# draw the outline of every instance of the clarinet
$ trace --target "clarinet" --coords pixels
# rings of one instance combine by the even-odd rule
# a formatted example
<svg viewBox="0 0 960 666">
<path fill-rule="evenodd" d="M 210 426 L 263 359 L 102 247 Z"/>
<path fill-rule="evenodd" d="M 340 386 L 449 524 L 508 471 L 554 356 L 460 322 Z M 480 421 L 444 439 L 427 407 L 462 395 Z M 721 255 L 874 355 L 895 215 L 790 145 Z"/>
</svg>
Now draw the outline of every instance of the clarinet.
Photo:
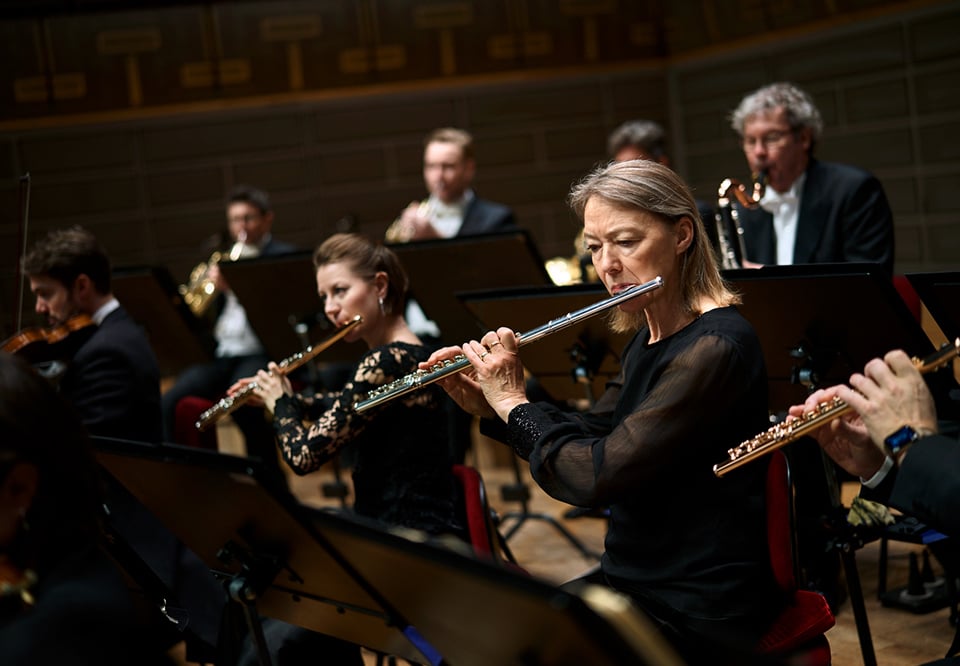
<svg viewBox="0 0 960 666">
<path fill-rule="evenodd" d="M 425 386 L 470 367 L 470 362 L 462 353 L 455 357 L 436 364 L 425 370 L 418 370 L 394 381 L 370 391 L 365 397 L 354 404 L 354 410 L 359 413 Z M 630 288 L 614 296 L 576 311 L 562 316 L 519 336 L 518 341 L 519 347 L 535 341 L 549 334 L 568 327 L 585 319 L 605 311 L 621 303 L 663 286 L 663 279 L 658 275 L 653 280 Z"/>
<path fill-rule="evenodd" d="M 759 457 L 791 443 L 848 412 L 852 409 L 848 403 L 835 397 L 831 400 L 818 405 L 798 418 L 780 423 L 760 434 L 728 450 L 729 459 L 713 466 L 714 474 L 719 477 Z M 938 351 L 923 359 L 913 358 L 913 363 L 920 373 L 924 373 L 940 368 L 953 358 L 960 355 L 960 337 L 953 344 L 945 343 Z"/>
</svg>

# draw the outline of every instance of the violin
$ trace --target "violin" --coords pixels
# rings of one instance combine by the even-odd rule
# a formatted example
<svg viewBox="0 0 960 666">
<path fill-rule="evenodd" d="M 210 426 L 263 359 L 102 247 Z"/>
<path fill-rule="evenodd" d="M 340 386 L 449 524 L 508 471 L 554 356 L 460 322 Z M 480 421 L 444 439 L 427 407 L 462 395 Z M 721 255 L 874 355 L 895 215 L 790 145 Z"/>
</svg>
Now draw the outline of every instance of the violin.
<svg viewBox="0 0 960 666">
<path fill-rule="evenodd" d="M 96 324 L 89 315 L 79 314 L 71 317 L 61 324 L 47 328 L 34 327 L 22 330 L 4 341 L 0 347 L 5 352 L 21 356 L 33 363 L 68 358 L 96 331 Z"/>
<path fill-rule="evenodd" d="M 37 582 L 37 574 L 31 569 L 21 570 L 15 566 L 4 556 L 0 556 L 0 600 L 7 598 L 18 597 L 23 604 L 31 605 L 35 602 L 29 589 Z"/>
</svg>

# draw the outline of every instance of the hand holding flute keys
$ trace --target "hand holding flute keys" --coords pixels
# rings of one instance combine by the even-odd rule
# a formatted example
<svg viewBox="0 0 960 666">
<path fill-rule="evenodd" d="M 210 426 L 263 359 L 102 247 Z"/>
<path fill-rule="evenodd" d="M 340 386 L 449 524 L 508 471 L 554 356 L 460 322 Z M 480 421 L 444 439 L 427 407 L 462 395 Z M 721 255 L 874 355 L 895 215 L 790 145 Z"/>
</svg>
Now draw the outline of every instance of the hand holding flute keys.
<svg viewBox="0 0 960 666">
<path fill-rule="evenodd" d="M 456 403 L 468 413 L 485 418 L 499 418 L 506 422 L 510 411 L 518 405 L 528 403 L 523 367 L 517 352 L 519 346 L 516 334 L 506 326 L 484 334 L 480 341 L 472 340 L 460 347 L 452 346 L 437 350 L 427 361 L 420 364 L 420 369 L 427 369 L 440 362 L 453 359 L 462 353 L 473 367 L 468 371 L 450 375 L 437 381 Z"/>
<path fill-rule="evenodd" d="M 292 385 L 277 363 L 269 362 L 267 370 L 259 370 L 255 376 L 240 379 L 228 389 L 227 396 L 233 397 L 242 392 L 252 390 L 254 395 L 247 400 L 247 404 L 255 406 L 262 406 L 272 413 L 276 402 L 282 395 L 293 396 Z M 253 389 L 247 388 L 253 384 Z"/>
</svg>

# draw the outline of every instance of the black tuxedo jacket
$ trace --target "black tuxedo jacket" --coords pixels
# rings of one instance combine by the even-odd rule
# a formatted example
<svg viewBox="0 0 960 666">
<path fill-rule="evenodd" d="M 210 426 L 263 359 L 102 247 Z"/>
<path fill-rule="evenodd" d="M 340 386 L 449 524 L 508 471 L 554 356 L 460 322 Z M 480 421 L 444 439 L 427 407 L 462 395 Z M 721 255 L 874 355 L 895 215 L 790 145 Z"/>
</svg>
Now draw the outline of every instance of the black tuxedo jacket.
<svg viewBox="0 0 960 666">
<path fill-rule="evenodd" d="M 960 442 L 947 436 L 936 435 L 924 438 L 911 445 L 900 467 L 892 469 L 880 485 L 873 489 L 863 487 L 860 493 L 863 497 L 895 507 L 915 517 L 948 535 L 960 537 Z"/>
<path fill-rule="evenodd" d="M 464 212 L 464 218 L 461 226 L 457 234 L 458 237 L 508 231 L 516 229 L 517 227 L 513 211 L 504 205 L 475 197 L 470 202 Z"/>
<path fill-rule="evenodd" d="M 143 330 L 135 323 L 121 306 L 109 314 L 92 335 L 75 353 L 59 383 L 61 392 L 77 411 L 91 435 L 119 438 L 154 443 L 162 441 L 159 370 L 155 355 Z"/>
<path fill-rule="evenodd" d="M 851 166 L 812 160 L 808 166 L 800 204 L 793 264 L 814 263 L 873 262 L 881 264 L 887 273 L 892 275 L 894 259 L 894 236 L 892 212 L 881 184 L 876 178 L 867 172 Z M 776 264 L 776 246 L 772 215 L 761 208 L 750 210 L 737 206 L 749 260 L 762 264 Z"/>
</svg>

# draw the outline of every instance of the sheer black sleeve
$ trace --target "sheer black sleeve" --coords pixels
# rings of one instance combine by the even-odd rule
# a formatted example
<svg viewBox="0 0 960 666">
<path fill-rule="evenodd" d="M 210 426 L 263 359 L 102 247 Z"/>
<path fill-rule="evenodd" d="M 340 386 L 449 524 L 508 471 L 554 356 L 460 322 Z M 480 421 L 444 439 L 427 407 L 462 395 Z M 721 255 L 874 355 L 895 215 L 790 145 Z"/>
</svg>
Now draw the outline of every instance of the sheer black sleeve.
<svg viewBox="0 0 960 666">
<path fill-rule="evenodd" d="M 509 442 L 518 452 L 528 450 L 532 474 L 548 494 L 566 502 L 585 506 L 618 502 L 636 491 L 638 485 L 670 478 L 694 480 L 700 467 L 712 475 L 711 466 L 726 449 L 711 434 L 752 385 L 751 370 L 734 342 L 720 335 L 702 335 L 672 357 L 651 381 L 649 389 L 634 397 L 631 380 L 621 372 L 592 410 L 584 414 L 568 414 L 546 403 L 520 405 L 510 412 L 508 426 Z"/>
</svg>

